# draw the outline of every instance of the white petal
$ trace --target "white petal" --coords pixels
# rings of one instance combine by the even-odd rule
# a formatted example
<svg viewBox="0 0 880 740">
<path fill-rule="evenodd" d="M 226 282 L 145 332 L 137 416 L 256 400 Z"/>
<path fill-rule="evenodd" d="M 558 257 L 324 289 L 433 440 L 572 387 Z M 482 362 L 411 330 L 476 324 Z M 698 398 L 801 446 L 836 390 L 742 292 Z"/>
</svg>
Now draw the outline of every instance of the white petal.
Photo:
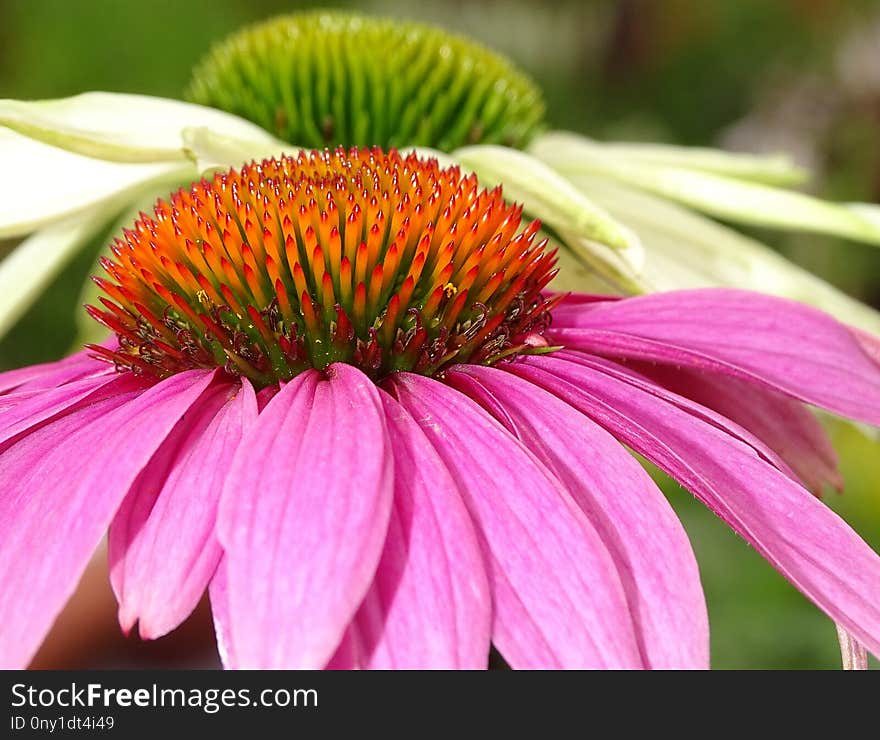
<svg viewBox="0 0 880 740">
<path fill-rule="evenodd" d="M 200 176 L 204 176 L 216 170 L 225 170 L 233 167 L 237 168 L 244 164 L 252 161 L 278 157 L 282 154 L 296 156 L 302 149 L 280 142 L 256 142 L 250 139 L 243 139 L 218 133 L 206 127 L 191 127 L 183 129 L 182 136 L 185 149 L 188 155 L 195 163 Z"/>
<path fill-rule="evenodd" d="M 484 145 L 461 148 L 451 154 L 465 169 L 474 170 L 484 185 L 502 184 L 506 199 L 522 203 L 526 211 L 554 230 L 575 252 L 583 252 L 595 264 L 607 267 L 612 276 L 622 279 L 627 276 L 633 278 L 640 272 L 643 260 L 643 250 L 636 236 L 584 196 L 565 179 L 543 163 L 525 153 L 504 147 Z"/>
<path fill-rule="evenodd" d="M 196 178 L 195 168 L 189 160 L 148 164 L 120 164 L 86 157 L 44 144 L 6 129 L 0 129 L 0 159 L 6 173 L 0 186 L 0 238 L 20 236 L 52 222 L 96 207 L 111 200 L 121 208 L 127 198 L 149 183 L 166 181 L 173 183 Z"/>
<path fill-rule="evenodd" d="M 880 230 L 880 205 L 869 203 L 849 203 L 847 208 L 875 225 Z"/>
<path fill-rule="evenodd" d="M 85 215 L 79 215 L 56 223 L 23 240 L 0 264 L 0 337 L 5 334 L 36 299 L 41 292 L 85 244 L 89 242 L 113 217 L 113 211 L 105 206 Z"/>
<path fill-rule="evenodd" d="M 629 250 L 619 251 L 609 250 L 607 246 L 561 227 L 554 234 L 567 249 L 560 249 L 558 255 L 568 252 L 594 276 L 591 282 L 595 284 L 595 276 L 607 286 L 605 292 L 636 294 L 648 291 L 648 284 L 645 277 L 646 254 L 640 239 L 635 233 L 627 229 L 632 235 L 632 245 L 639 245 L 635 256 L 631 255 Z M 577 289 L 581 292 L 587 291 L 584 287 Z"/>
<path fill-rule="evenodd" d="M 880 335 L 880 313 L 852 298 L 828 283 L 785 259 L 769 247 L 675 204 L 599 177 L 579 175 L 572 182 L 590 198 L 604 207 L 616 218 L 632 227 L 641 238 L 646 250 L 646 265 L 643 279 L 651 290 L 668 290 L 699 287 L 723 286 L 745 288 L 786 297 L 816 306 L 843 321 Z"/>
<path fill-rule="evenodd" d="M 608 294 L 620 292 L 620 287 L 613 281 L 602 277 L 593 266 L 569 248 L 560 248 L 556 254 L 558 272 L 550 284 L 549 289 L 560 292 L 575 292 L 593 294 Z M 633 290 L 637 293 L 645 292 L 642 290 Z"/>
<path fill-rule="evenodd" d="M 81 154 L 102 159 L 126 162 L 149 162 L 184 159 L 187 155 L 183 147 L 182 132 L 185 127 L 206 127 L 219 134 L 266 144 L 276 141 L 267 131 L 243 119 L 215 109 L 165 98 L 115 93 L 89 92 L 69 98 L 41 101 L 0 100 L 0 123 L 34 139 Z"/>
<path fill-rule="evenodd" d="M 810 231 L 840 236 L 880 246 L 880 224 L 852 207 L 823 201 L 801 193 L 680 167 L 669 167 L 642 163 L 631 158 L 617 157 L 609 150 L 573 136 L 568 143 L 568 157 L 563 157 L 561 151 L 555 149 L 552 156 L 552 165 L 565 175 L 585 174 L 600 175 L 690 206 L 705 213 L 731 221 L 797 231 Z"/>
<path fill-rule="evenodd" d="M 577 134 L 563 131 L 551 131 L 536 138 L 528 150 L 540 159 L 555 166 L 570 163 L 573 155 L 583 157 L 604 155 L 638 164 L 658 165 L 703 171 L 750 181 L 776 185 L 798 185 L 809 179 L 809 172 L 797 166 L 785 153 L 768 156 L 736 153 L 716 149 L 644 143 L 597 142 Z"/>
</svg>

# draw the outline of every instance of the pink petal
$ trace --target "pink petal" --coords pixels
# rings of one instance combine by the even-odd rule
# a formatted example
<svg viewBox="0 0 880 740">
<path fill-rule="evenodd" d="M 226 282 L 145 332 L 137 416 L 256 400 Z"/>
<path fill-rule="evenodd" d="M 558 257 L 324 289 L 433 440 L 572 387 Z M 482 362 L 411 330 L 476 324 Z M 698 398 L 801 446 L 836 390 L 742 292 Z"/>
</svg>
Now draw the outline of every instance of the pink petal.
<svg viewBox="0 0 880 740">
<path fill-rule="evenodd" d="M 554 326 L 546 333 L 549 342 L 609 357 L 639 359 L 737 376 L 855 419 L 880 425 L 880 368 L 870 357 L 851 330 L 817 310 L 795 302 L 751 292 L 722 289 L 704 289 L 657 294 L 597 305 L 591 310 L 554 315 Z"/>
<path fill-rule="evenodd" d="M 200 600 L 216 568 L 222 553 L 214 533 L 217 509 L 223 483 L 242 435 L 255 424 L 257 416 L 256 396 L 249 383 L 244 379 L 240 384 L 222 383 L 209 388 L 172 432 L 136 481 L 116 515 L 110 528 L 109 551 L 112 583 L 120 604 L 120 624 L 127 633 L 138 620 L 140 637 L 153 639 L 169 632 L 185 620 Z"/>
<path fill-rule="evenodd" d="M 681 482 L 752 545 L 811 600 L 876 654 L 880 649 L 880 558 L 834 513 L 802 487 L 758 456 L 754 450 L 720 429 L 624 380 L 628 371 L 609 362 L 584 356 L 577 363 L 552 357 L 527 359 L 511 366 L 512 371 L 544 387 L 590 416 L 621 440 Z"/>
<path fill-rule="evenodd" d="M 614 562 L 594 528 L 557 479 L 525 447 L 468 397 L 437 381 L 405 372 L 393 377 L 393 389 L 401 404 L 412 414 L 454 478 L 478 531 L 494 599 L 493 642 L 513 668 L 591 667 L 643 667 L 631 616 Z"/>
<path fill-rule="evenodd" d="M 634 384 L 642 390 L 722 430 L 751 447 L 755 452 L 775 467 L 796 480 L 797 476 L 778 454 L 752 432 L 728 418 L 707 407 L 703 406 L 686 396 L 677 394 L 660 385 L 643 371 L 647 363 L 634 363 L 627 361 L 625 369 L 612 361 L 602 360 L 596 356 L 595 361 L 604 363 L 605 370 L 608 374 L 623 373 L 627 382 Z M 584 357 L 584 353 L 574 350 L 559 350 L 552 355 L 557 359 L 581 362 Z M 653 372 L 658 369 L 649 367 L 647 372 Z"/>
<path fill-rule="evenodd" d="M 491 598 L 481 552 L 472 523 L 451 476 L 412 417 L 387 394 L 382 394 L 394 463 L 395 493 L 386 542 L 373 584 L 357 614 L 351 629 L 357 657 L 351 656 L 351 645 L 344 645 L 348 650 L 337 651 L 334 668 L 359 662 L 363 667 L 389 669 L 486 669 L 490 647 Z"/>
<path fill-rule="evenodd" d="M 244 667 L 282 668 L 321 668 L 328 662 L 372 582 L 384 542 L 393 495 L 392 467 L 379 391 L 367 377 L 349 365 L 333 365 L 326 371 L 329 381 L 313 370 L 295 377 L 268 402 L 253 430 L 243 439 L 226 480 L 219 513 L 218 532 L 227 565 L 230 633 L 238 664 Z"/>
<path fill-rule="evenodd" d="M 227 571 L 225 557 L 221 557 L 209 586 L 209 594 L 218 651 L 223 666 L 227 669 L 238 669 L 238 663 L 232 640 L 229 612 L 229 600 Z"/>
<path fill-rule="evenodd" d="M 554 324 L 558 318 L 564 326 L 581 317 L 585 311 L 593 310 L 604 304 L 625 300 L 625 297 L 617 295 L 589 294 L 579 293 L 564 294 L 564 299 L 553 308 Z"/>
<path fill-rule="evenodd" d="M 133 391 L 106 398 L 39 428 L 0 454 L 0 614 L 0 666 L 25 666 L 74 588 L 126 492 L 169 432 L 210 382 L 210 372 L 190 371 L 162 381 L 145 391 Z"/>
<path fill-rule="evenodd" d="M 0 409 L 0 451 L 8 446 L 14 438 L 63 414 L 70 413 L 85 405 L 109 396 L 128 391 L 147 388 L 149 384 L 130 375 L 103 374 L 96 375 L 73 381 L 55 388 L 22 392 L 18 391 L 0 397 L 0 406 L 3 400 L 15 400 L 16 402 Z"/>
<path fill-rule="evenodd" d="M 747 429 L 781 457 L 802 483 L 819 495 L 827 484 L 841 491 L 844 482 L 837 468 L 837 457 L 830 440 L 816 417 L 798 401 L 732 377 L 715 377 L 701 374 L 693 370 L 657 366 L 639 369 L 669 389 L 717 412 Z"/>
<path fill-rule="evenodd" d="M 850 328 L 860 345 L 865 352 L 876 364 L 880 365 L 880 339 L 865 331 L 855 327 Z"/>
<path fill-rule="evenodd" d="M 356 631 L 355 623 L 353 622 L 343 637 L 342 641 L 323 670 L 358 670 L 362 668 L 359 653 L 361 649 L 359 643 L 360 638 Z"/>
<path fill-rule="evenodd" d="M 448 372 L 449 382 L 481 403 L 556 474 L 595 527 L 616 563 L 637 628 L 644 663 L 653 668 L 709 668 L 709 623 L 697 565 L 689 540 L 671 507 L 643 468 L 612 436 L 581 413 L 535 385 L 499 369 L 470 366 Z"/>
<path fill-rule="evenodd" d="M 605 372 L 611 375 L 622 374 L 626 381 L 635 385 L 642 390 L 720 429 L 748 445 L 759 455 L 772 465 L 793 479 L 798 480 L 797 475 L 779 454 L 749 430 L 726 417 L 684 395 L 677 394 L 653 380 L 651 376 L 663 372 L 666 368 L 651 366 L 647 363 L 627 361 L 625 369 L 612 361 L 605 360 L 595 357 L 594 361 L 604 363 Z M 583 352 L 572 350 L 560 350 L 554 353 L 554 358 L 576 362 L 582 362 L 585 356 Z M 669 374 L 674 376 L 676 371 L 670 370 Z M 719 383 L 732 379 L 728 377 Z"/>
<path fill-rule="evenodd" d="M 56 362 L 47 363 L 8 370 L 0 373 L 0 393 L 5 393 L 17 389 L 25 383 L 29 381 L 42 376 L 54 369 L 57 364 Z"/>
<path fill-rule="evenodd" d="M 112 366 L 94 359 L 89 350 L 84 350 L 61 360 L 0 372 L 0 394 L 4 394 L 14 390 L 51 388 L 92 374 L 114 374 Z"/>
</svg>

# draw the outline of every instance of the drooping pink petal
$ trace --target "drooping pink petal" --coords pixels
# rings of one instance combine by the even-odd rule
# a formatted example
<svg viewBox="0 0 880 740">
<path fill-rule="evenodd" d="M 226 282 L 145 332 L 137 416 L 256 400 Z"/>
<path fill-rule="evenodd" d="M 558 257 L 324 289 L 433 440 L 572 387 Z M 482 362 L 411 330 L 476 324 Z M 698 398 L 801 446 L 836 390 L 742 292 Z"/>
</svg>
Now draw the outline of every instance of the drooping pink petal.
<svg viewBox="0 0 880 740">
<path fill-rule="evenodd" d="M 856 327 L 850 327 L 860 345 L 865 352 L 874 362 L 880 366 L 880 339 L 869 333 Z"/>
<path fill-rule="evenodd" d="M 341 642 L 323 670 L 359 670 L 363 669 L 360 658 L 361 649 L 358 643 L 359 638 L 353 623 L 345 633 Z"/>
<path fill-rule="evenodd" d="M 268 402 L 253 430 L 242 440 L 224 486 L 218 520 L 218 535 L 225 552 L 231 639 L 240 668 L 321 668 L 328 662 L 372 582 L 385 539 L 393 492 L 393 475 L 379 391 L 367 377 L 350 365 L 331 365 L 326 380 L 314 370 L 297 375 Z"/>
<path fill-rule="evenodd" d="M 224 667 L 231 670 L 239 667 L 237 658 L 232 641 L 231 627 L 229 613 L 229 604 L 228 581 L 225 558 L 222 555 L 209 585 L 209 595 L 217 645 L 219 656 Z"/>
<path fill-rule="evenodd" d="M 813 308 L 788 300 L 745 291 L 722 289 L 705 289 L 656 294 L 601 304 L 588 311 L 554 314 L 554 324 L 545 336 L 552 343 L 610 357 L 645 360 L 738 376 L 834 412 L 873 424 L 880 424 L 880 366 L 873 362 L 855 334 L 847 327 Z"/>
<path fill-rule="evenodd" d="M 449 382 L 481 403 L 557 475 L 595 527 L 616 563 L 637 628 L 644 663 L 653 668 L 709 668 L 709 623 L 697 565 L 690 543 L 681 525 L 662 493 L 635 459 L 601 427 L 558 398 L 527 381 L 499 369 L 475 366 L 465 366 L 448 372 Z"/>
<path fill-rule="evenodd" d="M 147 388 L 109 397 L 50 423 L 17 441 L 0 455 L 0 597 L 0 665 L 6 667 L 25 666 L 76 585 L 77 581 L 128 489 L 172 428 L 210 382 L 211 373 L 189 370 Z"/>
<path fill-rule="evenodd" d="M 486 669 L 490 647 L 491 599 L 483 559 L 472 523 L 451 476 L 415 421 L 392 397 L 382 393 L 394 463 L 395 494 L 385 545 L 372 587 L 365 598 L 350 629 L 351 638 L 342 645 L 330 667 L 340 668 L 355 664 L 367 668 L 392 669 Z"/>
<path fill-rule="evenodd" d="M 604 304 L 625 300 L 624 296 L 614 295 L 575 293 L 565 294 L 564 300 L 556 305 L 553 310 L 555 324 L 557 316 L 563 325 L 567 325 L 578 318 L 586 311 L 592 310 Z"/>
<path fill-rule="evenodd" d="M 0 393 L 6 393 L 19 387 L 28 381 L 40 377 L 53 369 L 58 364 L 55 362 L 17 368 L 12 370 L 0 372 Z"/>
<path fill-rule="evenodd" d="M 720 377 L 682 368 L 671 368 L 667 366 L 639 367 L 639 370 L 671 390 L 715 411 L 744 427 L 765 443 L 785 461 L 800 481 L 818 495 L 828 485 L 840 490 L 844 483 L 837 467 L 837 456 L 830 440 L 816 417 L 801 403 L 783 395 L 732 377 Z"/>
<path fill-rule="evenodd" d="M 84 350 L 61 360 L 0 372 L 0 394 L 25 388 L 32 389 L 43 389 L 58 386 L 91 374 L 113 374 L 113 367 L 90 357 L 91 352 Z"/>
<path fill-rule="evenodd" d="M 748 445 L 760 456 L 775 467 L 796 480 L 797 476 L 783 458 L 774 450 L 752 432 L 728 418 L 707 407 L 700 404 L 686 396 L 677 394 L 659 384 L 643 371 L 647 363 L 635 363 L 627 362 L 626 367 L 622 368 L 612 361 L 604 361 L 608 374 L 623 373 L 627 382 L 635 385 L 645 392 L 655 396 L 662 401 L 679 408 L 689 414 L 724 431 Z M 554 358 L 579 362 L 584 358 L 583 353 L 575 350 L 559 350 L 553 353 Z M 647 368 L 649 372 L 657 368 Z"/>
<path fill-rule="evenodd" d="M 185 620 L 198 603 L 212 577 L 222 553 L 215 534 L 216 513 L 224 480 L 241 437 L 254 425 L 257 418 L 256 396 L 249 382 L 245 379 L 238 383 L 222 382 L 208 389 L 172 432 L 135 482 L 111 524 L 109 539 L 110 576 L 120 607 L 120 625 L 127 633 L 137 620 L 141 638 L 153 639 L 169 632 Z"/>
<path fill-rule="evenodd" d="M 511 365 L 510 370 L 540 385 L 595 419 L 621 440 L 682 483 L 757 550 L 810 599 L 876 654 L 880 649 L 880 559 L 844 521 L 801 486 L 761 458 L 740 440 L 625 380 L 627 370 L 606 360 L 584 356 L 577 362 L 551 357 L 533 357 Z"/>
<path fill-rule="evenodd" d="M 69 413 L 84 405 L 118 393 L 139 388 L 145 389 L 147 385 L 133 378 L 111 374 L 91 376 L 50 389 L 11 393 L 0 397 L 0 451 L 9 445 L 14 438 L 62 414 Z M 3 401 L 7 399 L 17 401 L 7 406 L 3 406 Z"/>
<path fill-rule="evenodd" d="M 269 386 L 257 392 L 257 398 L 258 410 L 261 412 L 272 398 L 276 395 L 279 389 L 277 386 Z"/>
<path fill-rule="evenodd" d="M 412 414 L 452 475 L 475 524 L 487 567 L 494 603 L 493 642 L 514 668 L 643 667 L 626 597 L 614 563 L 596 531 L 559 481 L 519 442 L 471 399 L 438 381 L 407 373 L 395 374 L 391 385 L 400 403 Z"/>
<path fill-rule="evenodd" d="M 25 401 L 29 400 L 35 396 L 41 394 L 41 391 L 16 391 L 11 393 L 0 395 L 0 414 L 4 414 L 9 410 Z"/>
</svg>

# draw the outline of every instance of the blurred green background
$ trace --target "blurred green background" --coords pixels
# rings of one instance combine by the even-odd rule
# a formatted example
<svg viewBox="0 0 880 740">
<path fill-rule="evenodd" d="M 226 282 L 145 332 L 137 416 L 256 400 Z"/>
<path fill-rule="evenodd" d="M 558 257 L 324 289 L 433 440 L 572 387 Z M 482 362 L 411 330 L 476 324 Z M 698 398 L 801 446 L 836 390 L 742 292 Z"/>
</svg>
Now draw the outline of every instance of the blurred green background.
<svg viewBox="0 0 880 740">
<path fill-rule="evenodd" d="M 760 151 L 786 150 L 817 173 L 813 191 L 836 199 L 880 200 L 880 1 L 868 0 L 568 0 L 553 3 L 519 0 L 414 3 L 394 0 L 332 3 L 379 14 L 431 21 L 468 34 L 509 55 L 536 79 L 547 95 L 550 123 L 601 138 L 639 139 Z M 65 96 L 88 90 L 111 90 L 179 97 L 196 62 L 212 43 L 243 24 L 279 13 L 323 5 L 277 0 L 75 0 L 0 0 L 0 97 L 45 98 Z M 721 668 L 831 668 L 839 666 L 834 626 L 759 557 L 673 483 L 663 483 L 692 536 L 700 563 L 712 621 L 713 666 Z M 78 295 L 100 241 L 77 260 L 0 345 L 0 369 L 57 358 L 71 348 Z M 880 460 L 877 444 L 847 425 L 830 423 L 848 486 L 844 495 L 828 494 L 827 501 L 880 550 Z M 758 231 L 758 236 L 865 301 L 880 304 L 880 254 L 873 248 L 800 235 L 786 238 Z"/>
</svg>

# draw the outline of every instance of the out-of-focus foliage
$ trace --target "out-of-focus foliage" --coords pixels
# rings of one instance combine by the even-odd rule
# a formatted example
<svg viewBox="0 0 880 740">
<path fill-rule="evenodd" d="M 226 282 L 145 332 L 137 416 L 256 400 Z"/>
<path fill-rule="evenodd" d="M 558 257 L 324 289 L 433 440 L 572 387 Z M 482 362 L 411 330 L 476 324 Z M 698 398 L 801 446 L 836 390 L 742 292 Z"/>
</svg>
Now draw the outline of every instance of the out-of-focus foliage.
<svg viewBox="0 0 880 740">
<path fill-rule="evenodd" d="M 880 201 L 880 5 L 874 0 L 567 0 L 554 3 L 523 0 L 462 0 L 417 4 L 396 0 L 335 1 L 332 6 L 437 23 L 468 34 L 512 57 L 546 92 L 549 122 L 599 138 L 642 139 L 767 151 L 785 149 L 820 174 L 814 189 L 829 198 Z M 0 97 L 39 98 L 59 97 L 94 89 L 181 96 L 194 64 L 214 42 L 243 25 L 276 14 L 326 5 L 282 0 L 145 0 L 125 3 L 106 0 L 8 0 L 0 5 Z M 713 662 L 716 667 L 838 667 L 835 628 L 771 568 L 679 488 L 664 482 L 691 535 L 701 564 L 713 626 Z M 82 282 L 105 236 L 75 262 L 0 345 L 0 369 L 56 358 L 68 351 L 74 332 L 73 314 Z M 848 490 L 841 496 L 829 492 L 828 499 L 876 548 L 880 548 L 880 459 L 876 444 L 845 424 L 832 424 Z M 815 237 L 760 234 L 802 264 L 864 299 L 880 305 L 880 253 L 869 248 Z"/>
</svg>

